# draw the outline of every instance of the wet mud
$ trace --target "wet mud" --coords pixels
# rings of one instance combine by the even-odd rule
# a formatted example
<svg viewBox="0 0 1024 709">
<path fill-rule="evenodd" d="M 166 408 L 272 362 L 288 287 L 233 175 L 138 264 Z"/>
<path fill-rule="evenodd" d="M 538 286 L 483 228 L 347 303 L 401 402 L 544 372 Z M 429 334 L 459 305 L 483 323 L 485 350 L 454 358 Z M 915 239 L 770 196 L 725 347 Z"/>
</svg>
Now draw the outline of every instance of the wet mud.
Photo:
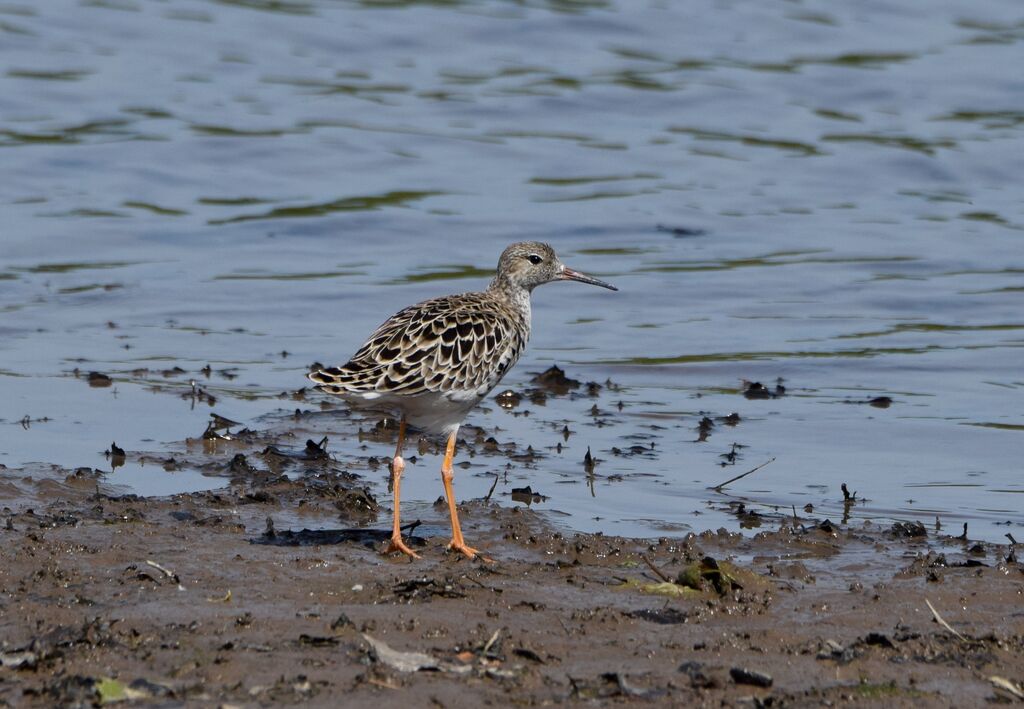
<svg viewBox="0 0 1024 709">
<path fill-rule="evenodd" d="M 158 706 L 376 705 L 399 701 L 414 706 L 621 704 L 712 706 L 963 706 L 1013 700 L 1024 672 L 1024 571 L 1014 546 L 972 542 L 932 530 L 869 524 L 847 526 L 794 513 L 758 520 L 762 531 L 752 537 L 721 530 L 670 538 L 638 539 L 558 531 L 538 512 L 481 498 L 462 502 L 460 512 L 466 534 L 494 563 L 448 555 L 444 508 L 426 507 L 404 532 L 423 560 L 382 556 L 390 513 L 356 474 L 338 470 L 320 444 L 267 444 L 258 455 L 211 453 L 227 483 L 219 490 L 158 498 L 105 494 L 94 470 L 4 470 L 5 486 L 19 489 L 21 504 L 0 516 L 0 706 L 93 706 L 119 701 Z M 193 440 L 190 465 L 201 459 L 204 444 L 262 446 L 265 433 L 243 430 L 217 441 Z"/>
</svg>

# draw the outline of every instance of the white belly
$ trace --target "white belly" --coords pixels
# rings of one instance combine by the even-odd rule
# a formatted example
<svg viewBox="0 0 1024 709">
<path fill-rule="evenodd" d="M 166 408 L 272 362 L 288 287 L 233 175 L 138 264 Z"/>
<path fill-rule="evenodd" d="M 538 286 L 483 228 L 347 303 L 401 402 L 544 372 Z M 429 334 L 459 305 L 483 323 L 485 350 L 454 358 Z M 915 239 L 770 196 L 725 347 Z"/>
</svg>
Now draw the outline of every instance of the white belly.
<svg viewBox="0 0 1024 709">
<path fill-rule="evenodd" d="M 412 396 L 401 396 L 385 394 L 373 394 L 369 397 L 357 394 L 347 394 L 342 396 L 355 408 L 396 416 L 404 414 L 409 424 L 427 433 L 448 435 L 457 429 L 466 416 L 479 402 L 483 397 L 475 394 L 468 395 L 464 393 L 456 394 L 431 392 Z"/>
</svg>

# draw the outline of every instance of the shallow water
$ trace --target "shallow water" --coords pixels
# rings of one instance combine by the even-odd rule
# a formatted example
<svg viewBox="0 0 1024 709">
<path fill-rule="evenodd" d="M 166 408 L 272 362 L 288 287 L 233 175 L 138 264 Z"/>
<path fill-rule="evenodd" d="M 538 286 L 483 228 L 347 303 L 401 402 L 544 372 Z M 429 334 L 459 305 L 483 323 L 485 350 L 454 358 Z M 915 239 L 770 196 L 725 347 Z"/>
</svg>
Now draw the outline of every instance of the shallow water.
<svg viewBox="0 0 1024 709">
<path fill-rule="evenodd" d="M 299 388 L 311 361 L 341 363 L 384 316 L 417 299 L 482 286 L 504 244 L 522 238 L 550 240 L 570 265 L 618 284 L 620 293 L 558 283 L 535 292 L 532 348 L 500 388 L 523 389 L 532 373 L 557 363 L 579 380 L 616 383 L 622 390 L 504 410 L 490 401 L 468 421 L 548 455 L 531 466 L 514 464 L 493 495 L 511 505 L 511 489 L 528 485 L 549 498 L 536 505 L 569 528 L 641 535 L 742 524 L 727 505 L 736 496 L 760 511 L 814 506 L 814 515 L 842 518 L 840 482 L 860 494 L 850 519 L 916 519 L 998 542 L 1022 525 L 1024 214 L 1018 182 L 1024 142 L 1024 81 L 1019 73 L 1024 16 L 1013 0 L 920 5 L 720 2 L 712 10 L 663 2 L 261 2 L 92 2 L 0 3 L 0 201 L 4 207 L 0 245 L 0 463 L 12 468 L 35 462 L 104 468 L 111 440 L 131 451 L 173 451 L 202 431 L 211 410 L 254 427 L 296 408 L 277 394 Z M 117 470 L 109 485 L 154 495 L 208 485 L 207 477 L 149 467 Z M 483 497 L 505 462 L 476 460 L 456 480 L 460 497 Z M 412 510 L 439 495 L 435 459 L 427 456 L 406 477 Z M 353 448 L 354 423 L 333 434 L 331 451 L 344 461 L 391 452 L 385 443 Z M 774 385 L 782 377 L 787 396 L 752 402 L 741 395 L 743 379 Z M 696 443 L 698 420 L 735 413 L 743 420 Z M 773 458 L 772 463 L 719 494 L 706 489 Z M 193 378 L 217 397 L 214 406 L 191 397 Z M 589 479 L 581 461 L 588 446 L 600 460 Z M 112 375 L 112 386 L 89 386 L 90 370 Z M 653 443 L 654 451 L 617 456 L 612 450 Z M 886 410 L 860 403 L 880 395 L 894 400 Z M 743 444 L 734 465 L 721 466 L 733 443 Z"/>
</svg>

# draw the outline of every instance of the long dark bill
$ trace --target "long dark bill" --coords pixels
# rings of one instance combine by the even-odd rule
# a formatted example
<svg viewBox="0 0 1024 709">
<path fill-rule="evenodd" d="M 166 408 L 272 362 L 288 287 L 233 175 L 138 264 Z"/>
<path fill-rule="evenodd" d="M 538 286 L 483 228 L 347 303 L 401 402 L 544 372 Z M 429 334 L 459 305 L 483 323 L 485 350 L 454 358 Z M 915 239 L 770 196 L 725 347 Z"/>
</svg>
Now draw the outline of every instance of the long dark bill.
<svg viewBox="0 0 1024 709">
<path fill-rule="evenodd" d="M 563 267 L 560 278 L 563 280 L 572 280 L 584 283 L 598 286 L 612 290 L 617 292 L 618 288 L 606 282 L 588 275 L 578 272 L 567 267 Z"/>
</svg>

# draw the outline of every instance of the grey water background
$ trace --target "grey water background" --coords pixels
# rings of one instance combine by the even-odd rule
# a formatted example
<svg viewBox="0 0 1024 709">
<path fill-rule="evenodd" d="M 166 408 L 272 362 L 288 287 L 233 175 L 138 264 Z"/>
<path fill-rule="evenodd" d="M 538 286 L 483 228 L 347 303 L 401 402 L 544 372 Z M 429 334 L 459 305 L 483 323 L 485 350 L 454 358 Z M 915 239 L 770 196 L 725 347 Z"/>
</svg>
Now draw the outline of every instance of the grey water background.
<svg viewBox="0 0 1024 709">
<path fill-rule="evenodd" d="M 468 421 L 546 454 L 533 466 L 476 460 L 455 479 L 459 497 L 481 497 L 502 472 L 495 500 L 524 484 L 549 497 L 536 506 L 567 528 L 642 535 L 739 525 L 726 503 L 740 498 L 753 510 L 813 508 L 839 520 L 842 481 L 861 494 L 851 521 L 915 519 L 995 541 L 1024 525 L 1024 246 L 1024 72 L 1024 7 L 1016 0 L 961 2 L 679 2 L 644 0 L 565 0 L 450 2 L 293 0 L 4 2 L 0 11 L 0 459 L 9 469 L 40 463 L 104 468 L 111 439 L 131 451 L 173 451 L 202 431 L 211 408 L 188 400 L 190 378 L 218 396 L 214 411 L 252 426 L 296 407 L 276 395 L 301 387 L 310 362 L 342 363 L 381 319 L 409 302 L 484 285 L 502 247 L 521 238 L 550 241 L 571 266 L 615 282 L 620 293 L 556 283 L 535 292 L 532 347 L 499 389 L 527 387 L 531 374 L 556 363 L 577 379 L 616 383 L 621 390 L 506 411 L 489 401 Z M 161 495 L 223 485 L 221 477 L 128 464 L 107 476 L 110 488 Z M 436 458 L 425 456 L 409 471 L 404 499 L 426 507 L 440 493 Z M 744 378 L 773 386 L 781 376 L 788 391 L 783 398 L 751 401 L 740 396 Z M 743 420 L 696 443 L 698 420 L 734 412 Z M 355 461 L 353 427 L 330 437 L 332 454 Z M 706 488 L 773 458 L 772 463 L 719 495 Z M 110 373 L 115 386 L 93 389 L 72 371 Z M 587 446 L 601 460 L 589 478 L 581 463 Z M 887 410 L 858 404 L 877 395 L 894 399 Z M 734 442 L 744 445 L 734 466 L 721 467 Z M 198 375 L 206 364 L 235 378 Z M 563 424 L 575 432 L 557 453 Z M 368 475 L 383 495 L 384 474 Z"/>
</svg>

